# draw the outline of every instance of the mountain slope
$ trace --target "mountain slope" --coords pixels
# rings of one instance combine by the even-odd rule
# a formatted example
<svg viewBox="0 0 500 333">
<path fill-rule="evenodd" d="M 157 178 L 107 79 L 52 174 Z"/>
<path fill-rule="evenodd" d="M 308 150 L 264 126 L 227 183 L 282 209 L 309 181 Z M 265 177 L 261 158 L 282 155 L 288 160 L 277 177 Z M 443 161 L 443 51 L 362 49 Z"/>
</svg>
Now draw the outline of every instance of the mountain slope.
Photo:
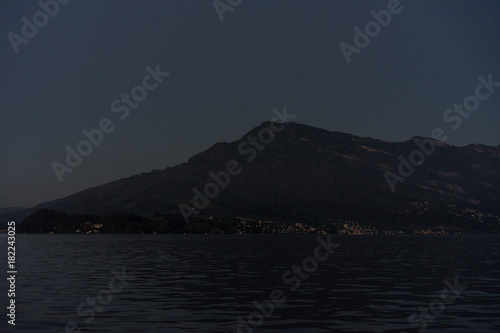
<svg viewBox="0 0 500 333">
<path fill-rule="evenodd" d="M 453 230 L 498 230 L 500 211 L 500 147 L 477 145 L 456 147 L 419 137 L 403 142 L 394 143 L 337 132 L 333 132 L 295 123 L 287 123 L 283 131 L 274 133 L 270 137 L 261 135 L 262 141 L 257 138 L 263 131 L 277 124 L 266 122 L 247 133 L 239 141 L 215 144 L 207 150 L 190 158 L 188 162 L 160 171 L 145 173 L 86 190 L 64 198 L 39 205 L 35 208 L 49 208 L 70 213 L 93 214 L 130 213 L 141 215 L 157 213 L 179 212 L 179 203 L 195 208 L 193 187 L 203 193 L 206 183 L 216 183 L 209 174 L 226 170 L 228 161 L 237 161 L 242 173 L 230 176 L 229 184 L 223 189 L 218 185 L 219 192 L 206 207 L 199 209 L 201 215 L 266 217 L 279 219 L 319 221 L 341 219 L 355 220 L 361 224 L 406 228 L 442 225 Z M 433 146 L 435 150 L 429 157 L 423 153 L 413 153 L 413 162 L 420 158 L 416 166 L 406 165 L 416 170 L 402 182 L 396 182 L 392 193 L 384 174 L 388 170 L 398 177 L 399 155 L 406 159 L 423 144 Z M 198 208 L 203 206 L 198 198 Z"/>
</svg>

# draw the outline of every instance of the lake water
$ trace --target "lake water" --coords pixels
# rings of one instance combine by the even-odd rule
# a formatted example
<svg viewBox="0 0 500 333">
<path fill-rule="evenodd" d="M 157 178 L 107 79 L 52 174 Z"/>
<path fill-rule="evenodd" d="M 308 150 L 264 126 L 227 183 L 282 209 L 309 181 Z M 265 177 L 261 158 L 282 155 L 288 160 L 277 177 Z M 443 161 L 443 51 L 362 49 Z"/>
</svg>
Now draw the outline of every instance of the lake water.
<svg viewBox="0 0 500 333">
<path fill-rule="evenodd" d="M 16 327 L 7 325 L 8 318 L 4 315 L 0 327 L 1 332 L 157 332 L 274 332 L 278 333 L 363 332 L 466 332 L 500 332 L 500 236 L 331 236 L 331 242 L 340 244 L 329 253 L 319 246 L 317 235 L 17 235 Z M 7 306 L 7 280 L 0 281 L 2 307 Z M 0 245 L 2 263 L 6 262 L 6 239 Z M 298 265 L 300 271 L 293 272 L 292 265 Z M 322 239 L 327 243 L 327 235 L 320 235 Z"/>
</svg>

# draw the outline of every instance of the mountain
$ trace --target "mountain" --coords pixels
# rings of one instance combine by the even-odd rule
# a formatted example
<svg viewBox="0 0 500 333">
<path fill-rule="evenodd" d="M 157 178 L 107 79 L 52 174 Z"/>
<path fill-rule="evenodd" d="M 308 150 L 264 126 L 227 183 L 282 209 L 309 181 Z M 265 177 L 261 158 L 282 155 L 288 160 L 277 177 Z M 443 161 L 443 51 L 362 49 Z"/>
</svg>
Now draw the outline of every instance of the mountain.
<svg viewBox="0 0 500 333">
<path fill-rule="evenodd" d="M 33 211 L 30 209 L 18 207 L 6 207 L 4 208 L 0 208 L 0 229 L 6 229 L 7 227 L 7 222 L 10 221 L 18 221 L 23 219 L 31 213 Z"/>
<path fill-rule="evenodd" d="M 345 220 L 354 221 L 360 224 L 400 230 L 436 227 L 462 232 L 500 232 L 500 146 L 469 145 L 464 147 L 454 147 L 433 139 L 414 137 L 404 142 L 390 142 L 338 132 L 333 132 L 296 123 L 281 124 L 265 122 L 244 135 L 240 141 L 215 144 L 205 151 L 190 158 L 187 163 L 122 179 L 36 206 L 30 212 L 43 208 L 69 213 L 102 215 L 119 213 L 151 216 L 156 213 L 183 213 L 188 220 L 195 217 L 194 210 L 199 211 L 199 216 L 252 217 L 291 221 L 325 222 Z"/>
</svg>

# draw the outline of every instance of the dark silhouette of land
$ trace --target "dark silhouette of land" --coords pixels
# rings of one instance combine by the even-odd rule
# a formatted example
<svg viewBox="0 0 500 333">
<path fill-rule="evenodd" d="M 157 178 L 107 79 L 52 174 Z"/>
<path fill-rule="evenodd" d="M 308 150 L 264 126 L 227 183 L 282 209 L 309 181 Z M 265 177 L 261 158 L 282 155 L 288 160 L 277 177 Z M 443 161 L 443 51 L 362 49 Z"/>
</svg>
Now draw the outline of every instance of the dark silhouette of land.
<svg viewBox="0 0 500 333">
<path fill-rule="evenodd" d="M 303 223 L 317 231 L 335 232 L 349 227 L 356 229 L 413 232 L 417 230 L 438 230 L 449 233 L 498 233 L 500 228 L 500 146 L 471 145 L 463 147 L 455 147 L 430 139 L 416 137 L 404 142 L 390 142 L 320 129 L 295 123 L 287 123 L 283 131 L 276 133 L 264 143 L 259 141 L 253 146 L 251 138 L 258 138 L 261 130 L 271 128 L 273 124 L 266 122 L 248 132 L 238 141 L 227 143 L 217 143 L 205 151 L 190 158 L 188 162 L 161 170 L 144 173 L 89 189 L 64 198 L 41 204 L 29 210 L 15 211 L 19 218 L 44 208 L 77 215 L 50 217 L 59 231 L 72 232 L 83 227 L 82 223 L 103 224 L 106 232 L 220 232 L 238 232 L 242 228 L 241 221 L 268 221 L 290 225 Z M 43 211 L 21 223 L 20 228 L 27 232 L 51 232 L 55 225 L 43 226 L 43 216 L 55 212 Z M 236 161 L 239 168 L 227 181 L 220 172 L 227 170 L 229 161 Z M 205 186 L 211 182 L 218 185 L 218 193 L 206 192 Z M 183 214 L 178 205 L 198 210 L 199 214 Z M 417 150 L 423 152 L 413 156 L 412 164 L 408 161 L 412 152 Z M 387 177 L 389 171 L 392 175 L 393 193 Z M 424 149 L 433 146 L 432 155 Z M 400 156 L 406 160 L 402 167 Z M 279 227 L 264 230 L 283 230 Z M 417 161 L 415 156 L 425 157 Z"/>
</svg>

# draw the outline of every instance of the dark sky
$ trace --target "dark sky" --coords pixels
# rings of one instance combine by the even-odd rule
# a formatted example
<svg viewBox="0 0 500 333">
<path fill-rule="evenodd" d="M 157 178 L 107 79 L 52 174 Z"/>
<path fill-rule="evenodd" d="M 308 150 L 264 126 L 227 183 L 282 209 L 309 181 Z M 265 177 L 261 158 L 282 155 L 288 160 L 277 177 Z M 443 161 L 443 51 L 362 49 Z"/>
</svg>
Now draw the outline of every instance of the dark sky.
<svg viewBox="0 0 500 333">
<path fill-rule="evenodd" d="M 36 1 L 1 0 L 0 5 L 0 206 L 30 206 L 121 178 L 185 162 L 191 156 L 208 148 L 216 142 L 237 140 L 249 130 L 273 117 L 272 109 L 286 107 L 299 123 L 392 141 L 404 141 L 416 135 L 430 137 L 434 128 L 441 127 L 450 135 L 447 143 L 460 146 L 475 143 L 500 145 L 500 88 L 494 92 L 454 131 L 443 119 L 443 112 L 475 92 L 478 76 L 492 74 L 493 81 L 500 81 L 500 2 L 496 0 L 401 0 L 400 14 L 392 14 L 391 21 L 348 64 L 339 46 L 342 41 L 353 45 L 356 25 L 364 30 L 366 22 L 374 20 L 369 11 L 386 9 L 389 1 L 357 0 L 320 1 L 278 0 L 245 0 L 231 11 L 225 12 L 222 23 L 211 1 L 164 0 L 152 1 L 91 1 L 73 0 L 59 8 L 26 44 L 20 43 L 16 54 L 8 36 L 11 32 L 22 37 L 23 16 L 33 23 L 33 15 L 42 10 Z M 65 173 L 59 182 L 51 164 L 55 161 L 65 164 L 67 144 L 74 149 L 84 137 L 82 131 L 97 128 L 102 118 L 109 118 L 115 127 L 71 173 Z M 148 66 L 154 69 L 158 63 L 169 75 L 122 121 L 110 108 L 113 101 L 142 83 Z M 43 15 L 35 15 L 43 25 Z"/>
</svg>

